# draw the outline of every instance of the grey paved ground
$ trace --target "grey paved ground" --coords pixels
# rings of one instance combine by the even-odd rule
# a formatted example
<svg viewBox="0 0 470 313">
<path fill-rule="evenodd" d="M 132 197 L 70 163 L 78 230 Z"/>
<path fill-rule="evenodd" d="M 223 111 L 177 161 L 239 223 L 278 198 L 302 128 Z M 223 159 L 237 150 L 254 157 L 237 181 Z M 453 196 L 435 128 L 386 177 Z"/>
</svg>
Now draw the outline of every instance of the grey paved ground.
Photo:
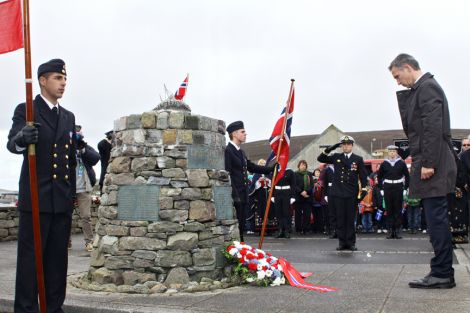
<svg viewBox="0 0 470 313">
<path fill-rule="evenodd" d="M 316 237 L 297 237 L 289 240 L 266 238 L 263 248 L 278 256 L 283 256 L 301 271 L 311 271 L 315 274 L 306 280 L 310 282 L 338 287 L 339 291 L 326 294 L 303 290 L 287 286 L 266 288 L 240 287 L 219 291 L 194 294 L 152 295 L 147 296 L 100 293 L 93 293 L 69 287 L 64 309 L 66 313 L 91 312 L 107 313 L 114 312 L 131 312 L 135 313 L 158 312 L 362 312 L 400 313 L 470 312 L 470 245 L 459 245 L 455 252 L 454 264 L 457 287 L 450 290 L 428 290 L 410 289 L 407 285 L 408 281 L 424 276 L 429 270 L 428 262 L 432 255 L 432 249 L 425 234 L 413 237 L 407 236 L 402 240 L 387 240 L 381 235 L 359 236 L 357 244 L 360 251 L 339 253 L 335 251 L 337 241 Z M 12 312 L 16 255 L 16 242 L 0 243 L 0 312 Z M 88 254 L 82 250 L 82 236 L 78 235 L 73 237 L 74 247 L 70 252 L 69 267 L 70 274 L 86 271 L 88 264 Z M 249 237 L 247 241 L 256 246 L 258 237 Z"/>
</svg>

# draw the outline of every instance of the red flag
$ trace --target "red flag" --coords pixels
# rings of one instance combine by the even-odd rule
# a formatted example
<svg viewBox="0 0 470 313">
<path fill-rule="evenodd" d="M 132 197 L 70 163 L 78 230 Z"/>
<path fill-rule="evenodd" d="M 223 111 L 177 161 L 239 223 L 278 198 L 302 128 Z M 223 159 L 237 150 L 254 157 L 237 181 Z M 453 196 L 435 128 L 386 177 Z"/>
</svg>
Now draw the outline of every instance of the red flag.
<svg viewBox="0 0 470 313">
<path fill-rule="evenodd" d="M 282 258 L 279 258 L 279 264 L 281 264 L 285 276 L 289 282 L 291 286 L 311 290 L 322 292 L 327 292 L 336 291 L 337 289 L 332 287 L 316 285 L 311 284 L 304 281 L 305 276 L 298 272 L 289 262 Z"/>
<path fill-rule="evenodd" d="M 281 141 L 281 137 L 283 131 L 284 121 L 287 115 L 286 126 L 282 141 L 280 152 L 277 161 L 280 165 L 280 169 L 277 175 L 275 180 L 274 185 L 282 178 L 285 172 L 289 160 L 290 146 L 290 138 L 292 121 L 294 106 L 294 96 L 296 90 L 292 89 L 292 95 L 288 101 L 290 101 L 287 106 L 288 110 L 288 115 L 285 114 L 286 108 L 283 109 L 279 118 L 276 123 L 270 138 L 270 144 L 273 152 L 272 154 L 275 158 Z"/>
<path fill-rule="evenodd" d="M 184 98 L 187 88 L 189 76 L 188 74 L 187 76 L 175 94 L 175 99 L 178 100 L 182 100 Z"/>
<path fill-rule="evenodd" d="M 14 51 L 23 47 L 23 43 L 22 20 L 20 0 L 8 0 L 0 3 L 0 54 L 9 52 Z"/>
</svg>

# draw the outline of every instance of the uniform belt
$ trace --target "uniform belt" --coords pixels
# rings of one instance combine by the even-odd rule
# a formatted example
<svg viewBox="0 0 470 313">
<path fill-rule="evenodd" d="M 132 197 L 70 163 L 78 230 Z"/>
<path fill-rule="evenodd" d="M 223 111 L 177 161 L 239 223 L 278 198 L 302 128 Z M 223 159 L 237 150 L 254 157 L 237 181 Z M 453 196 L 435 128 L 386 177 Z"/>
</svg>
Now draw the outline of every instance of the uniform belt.
<svg viewBox="0 0 470 313">
<path fill-rule="evenodd" d="M 275 189 L 278 190 L 285 190 L 290 189 L 290 186 L 275 186 Z"/>
<path fill-rule="evenodd" d="M 398 180 L 394 180 L 384 179 L 384 183 L 393 184 L 403 183 L 404 182 L 404 178 L 402 178 Z"/>
</svg>

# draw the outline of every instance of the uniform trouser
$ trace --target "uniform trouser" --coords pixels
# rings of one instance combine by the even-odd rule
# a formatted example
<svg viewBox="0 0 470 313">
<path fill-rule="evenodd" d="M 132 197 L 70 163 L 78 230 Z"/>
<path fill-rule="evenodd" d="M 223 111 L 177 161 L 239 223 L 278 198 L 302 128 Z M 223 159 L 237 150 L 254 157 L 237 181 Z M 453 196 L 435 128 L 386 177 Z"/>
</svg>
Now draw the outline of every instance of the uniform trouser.
<svg viewBox="0 0 470 313">
<path fill-rule="evenodd" d="M 82 223 L 82 230 L 84 235 L 85 243 L 93 242 L 93 233 L 91 223 L 91 193 L 89 192 L 76 193 L 78 205 L 78 209 L 79 213 Z"/>
<path fill-rule="evenodd" d="M 235 206 L 238 223 L 240 235 L 240 238 L 243 238 L 243 236 L 245 229 L 246 215 L 245 215 L 247 203 L 245 202 L 234 202 L 234 206 Z"/>
<path fill-rule="evenodd" d="M 68 252 L 67 248 L 71 224 L 71 213 L 65 213 L 57 214 L 49 213 L 40 213 L 40 220 L 43 262 L 43 269 L 45 284 L 46 295 L 47 313 L 59 313 L 63 312 L 61 308 L 65 299 L 68 259 Z M 34 243 L 32 224 L 32 214 L 27 212 L 20 212 L 19 220 L 17 262 L 15 294 L 14 313 L 26 313 L 39 312 L 38 305 L 38 291 L 36 277 Z"/>
<path fill-rule="evenodd" d="M 276 193 L 274 207 L 275 205 L 275 210 L 279 225 L 279 232 L 290 232 L 291 228 L 291 215 L 289 214 L 290 202 L 290 190 L 285 191 L 280 191 Z"/>
<path fill-rule="evenodd" d="M 300 231 L 305 232 L 309 231 L 310 219 L 310 218 L 312 211 L 312 204 L 308 202 L 304 202 L 298 201 L 297 203 L 296 201 L 295 215 L 299 214 L 300 218 L 300 227 L 298 227 L 297 222 L 296 220 L 296 228 Z"/>
<path fill-rule="evenodd" d="M 337 225 L 336 216 L 336 210 L 334 204 L 334 197 L 332 196 L 328 196 L 328 213 L 329 225 L 329 229 L 330 233 L 335 233 L 336 231 L 336 223 Z"/>
<path fill-rule="evenodd" d="M 349 247 L 355 245 L 356 239 L 355 228 L 355 224 L 357 205 L 357 199 L 353 196 L 351 197 L 333 197 L 334 206 L 336 210 L 336 218 L 337 224 L 336 224 L 338 240 L 339 240 L 339 245 L 343 247 Z"/>
<path fill-rule="evenodd" d="M 452 267 L 453 256 L 452 237 L 449 229 L 448 214 L 447 200 L 445 196 L 437 197 L 422 199 L 422 203 L 425 213 L 428 230 L 430 237 L 430 241 L 433 247 L 435 256 L 430 261 L 431 268 L 431 276 L 442 278 L 454 277 L 454 270 Z"/>
<path fill-rule="evenodd" d="M 403 189 L 402 184 L 396 184 L 396 187 L 390 187 L 384 186 L 384 194 L 385 208 L 388 212 L 388 216 L 387 220 L 390 228 L 395 231 L 400 229 L 401 225 L 401 213 L 403 206 Z"/>
</svg>

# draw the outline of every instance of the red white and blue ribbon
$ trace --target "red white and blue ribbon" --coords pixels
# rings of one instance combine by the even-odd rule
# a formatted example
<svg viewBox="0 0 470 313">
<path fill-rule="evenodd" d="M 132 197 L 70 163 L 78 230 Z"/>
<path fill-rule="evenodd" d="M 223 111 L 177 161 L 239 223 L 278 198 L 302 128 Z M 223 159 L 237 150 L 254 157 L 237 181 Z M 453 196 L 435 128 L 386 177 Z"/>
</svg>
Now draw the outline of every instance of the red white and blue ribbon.
<svg viewBox="0 0 470 313">
<path fill-rule="evenodd" d="M 287 261 L 283 258 L 278 258 L 279 262 L 283 269 L 284 274 L 286 278 L 289 282 L 291 286 L 299 288 L 311 290 L 321 292 L 327 292 L 336 291 L 337 289 L 332 287 L 317 285 L 315 285 L 305 282 L 303 278 L 305 278 L 311 275 L 311 273 L 300 273 Z"/>
</svg>

